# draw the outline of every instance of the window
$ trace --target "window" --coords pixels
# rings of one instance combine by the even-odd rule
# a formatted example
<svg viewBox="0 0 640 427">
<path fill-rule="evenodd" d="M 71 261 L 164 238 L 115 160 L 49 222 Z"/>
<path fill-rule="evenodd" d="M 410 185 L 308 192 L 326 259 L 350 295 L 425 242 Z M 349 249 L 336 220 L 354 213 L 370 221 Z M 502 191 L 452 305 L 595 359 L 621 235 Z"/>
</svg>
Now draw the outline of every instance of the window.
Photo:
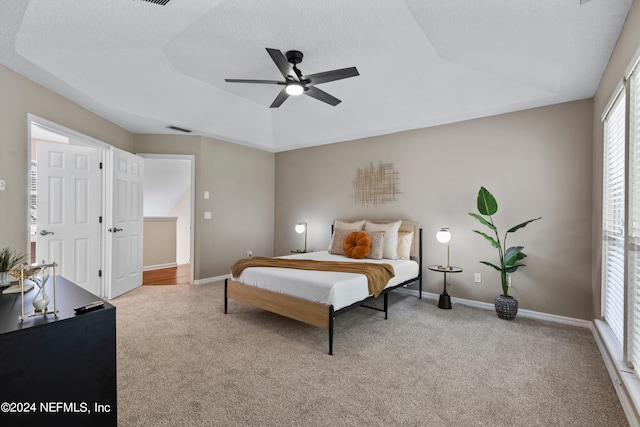
<svg viewBox="0 0 640 427">
<path fill-rule="evenodd" d="M 631 68 L 621 88 L 604 117 L 603 178 L 602 271 L 602 315 L 618 342 L 618 347 L 622 352 L 622 361 L 636 368 L 636 377 L 640 379 L 640 70 Z"/>
<path fill-rule="evenodd" d="M 628 246 L 627 261 L 629 312 L 628 328 L 629 344 L 627 358 L 636 367 L 640 367 L 640 76 L 638 72 L 634 72 L 629 81 L 629 195 L 629 203 Z"/>
<path fill-rule="evenodd" d="M 625 98 L 623 92 L 617 98 L 604 121 L 603 184 L 603 248 L 602 252 L 603 316 L 621 345 L 624 341 L 624 251 L 625 235 L 624 231 L 625 209 Z"/>
</svg>

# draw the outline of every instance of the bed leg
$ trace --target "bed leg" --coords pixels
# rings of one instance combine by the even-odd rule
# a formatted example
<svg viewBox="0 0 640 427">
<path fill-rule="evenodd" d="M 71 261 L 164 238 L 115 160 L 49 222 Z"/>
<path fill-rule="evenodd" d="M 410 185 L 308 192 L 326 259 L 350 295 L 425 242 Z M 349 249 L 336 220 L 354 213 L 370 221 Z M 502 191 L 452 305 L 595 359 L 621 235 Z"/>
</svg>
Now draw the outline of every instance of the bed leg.
<svg viewBox="0 0 640 427">
<path fill-rule="evenodd" d="M 334 321 L 334 308 L 332 304 L 329 309 L 329 316 L 330 314 L 329 323 L 329 355 L 333 355 L 333 343 Z"/>
<path fill-rule="evenodd" d="M 388 292 L 386 293 L 384 293 L 384 298 L 383 303 L 384 301 L 384 306 L 385 320 L 388 319 Z"/>
<path fill-rule="evenodd" d="M 418 252 L 419 260 L 419 274 L 418 278 L 419 284 L 419 299 L 422 299 L 422 280 L 423 272 L 422 268 L 423 256 L 422 244 L 423 240 L 422 239 L 423 231 L 421 227 L 419 230 L 419 254 Z"/>
<path fill-rule="evenodd" d="M 227 295 L 227 285 L 228 279 L 225 279 L 224 294 L 224 314 L 227 314 L 227 306 L 228 302 Z"/>
</svg>

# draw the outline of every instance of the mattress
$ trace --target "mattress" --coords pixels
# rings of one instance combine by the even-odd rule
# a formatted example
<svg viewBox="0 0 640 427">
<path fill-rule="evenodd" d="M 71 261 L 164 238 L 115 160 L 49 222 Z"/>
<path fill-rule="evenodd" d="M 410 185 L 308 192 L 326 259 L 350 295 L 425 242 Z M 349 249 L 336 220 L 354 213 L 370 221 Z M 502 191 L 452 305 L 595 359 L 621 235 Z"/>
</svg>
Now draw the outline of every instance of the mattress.
<svg viewBox="0 0 640 427">
<path fill-rule="evenodd" d="M 369 296 L 367 278 L 362 274 L 335 272 L 300 270 L 285 268 L 261 267 L 251 267 L 244 270 L 235 280 L 245 284 L 308 300 L 334 306 L 335 311 L 365 299 Z M 281 257 L 291 259 L 307 259 L 333 261 L 352 262 L 386 263 L 393 267 L 395 275 L 386 286 L 391 287 L 418 276 L 419 270 L 419 264 L 412 260 L 395 260 L 385 259 L 377 260 L 369 259 L 357 260 L 338 255 L 330 254 L 325 251 L 302 254 L 298 254 Z"/>
</svg>

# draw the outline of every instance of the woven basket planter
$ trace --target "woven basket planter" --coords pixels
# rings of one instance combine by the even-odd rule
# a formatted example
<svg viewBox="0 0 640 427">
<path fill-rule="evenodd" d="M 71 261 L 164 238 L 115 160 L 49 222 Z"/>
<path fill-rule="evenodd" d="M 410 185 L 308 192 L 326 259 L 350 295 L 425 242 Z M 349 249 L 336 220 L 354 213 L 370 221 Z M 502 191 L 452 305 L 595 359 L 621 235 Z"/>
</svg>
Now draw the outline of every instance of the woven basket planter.
<svg viewBox="0 0 640 427">
<path fill-rule="evenodd" d="M 495 298 L 495 309 L 497 314 L 499 318 L 507 320 L 512 320 L 516 317 L 518 309 L 518 301 L 511 296 L 506 296 L 500 295 Z"/>
</svg>

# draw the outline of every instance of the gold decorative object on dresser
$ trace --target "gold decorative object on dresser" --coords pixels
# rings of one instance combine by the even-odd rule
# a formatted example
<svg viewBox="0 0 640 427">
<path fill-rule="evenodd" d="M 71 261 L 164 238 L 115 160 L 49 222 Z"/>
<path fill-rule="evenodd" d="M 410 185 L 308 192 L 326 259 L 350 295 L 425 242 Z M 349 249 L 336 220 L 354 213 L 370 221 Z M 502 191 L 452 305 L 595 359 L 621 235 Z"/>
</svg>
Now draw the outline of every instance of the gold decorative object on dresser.
<svg viewBox="0 0 640 427">
<path fill-rule="evenodd" d="M 41 264 L 24 264 L 17 268 L 11 271 L 11 274 L 19 279 L 18 285 L 21 296 L 21 314 L 19 318 L 21 322 L 30 317 L 51 315 L 52 313 L 56 318 L 58 313 L 57 302 L 57 283 L 55 269 L 57 266 L 56 262 L 51 263 L 47 263 L 43 260 Z M 24 282 L 28 280 L 37 286 L 38 290 L 32 301 L 33 311 L 25 314 L 25 293 L 32 289 Z M 46 284 L 50 277 L 52 277 L 53 285 L 53 309 L 48 308 L 51 301 L 46 291 Z"/>
</svg>

